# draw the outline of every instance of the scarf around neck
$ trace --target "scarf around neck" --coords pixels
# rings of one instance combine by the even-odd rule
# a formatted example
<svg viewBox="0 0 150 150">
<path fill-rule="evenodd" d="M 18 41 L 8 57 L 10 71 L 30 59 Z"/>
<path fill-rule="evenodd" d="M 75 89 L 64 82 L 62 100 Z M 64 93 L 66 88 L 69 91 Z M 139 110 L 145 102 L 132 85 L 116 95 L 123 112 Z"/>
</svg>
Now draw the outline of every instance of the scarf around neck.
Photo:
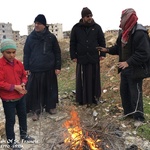
<svg viewBox="0 0 150 150">
<path fill-rule="evenodd" d="M 136 13 L 134 9 L 130 8 L 128 9 L 126 9 L 122 11 L 121 21 L 120 22 L 120 26 L 118 27 L 122 28 L 123 32 L 122 33 L 122 37 L 121 41 L 123 46 L 127 44 L 128 42 L 130 32 L 137 23 L 138 17 L 137 18 Z"/>
<path fill-rule="evenodd" d="M 91 27 L 94 23 L 95 25 L 94 18 L 91 23 L 85 23 L 84 24 L 83 19 L 80 19 L 79 24 L 82 26 L 87 27 Z"/>
</svg>

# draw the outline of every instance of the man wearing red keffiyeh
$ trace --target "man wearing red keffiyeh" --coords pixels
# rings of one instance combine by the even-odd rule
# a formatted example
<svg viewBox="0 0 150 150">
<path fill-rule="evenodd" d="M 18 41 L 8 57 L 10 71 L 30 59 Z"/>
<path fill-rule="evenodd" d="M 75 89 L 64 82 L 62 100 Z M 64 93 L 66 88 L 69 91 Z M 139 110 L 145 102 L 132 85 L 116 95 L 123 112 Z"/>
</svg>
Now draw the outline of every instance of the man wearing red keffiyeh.
<svg viewBox="0 0 150 150">
<path fill-rule="evenodd" d="M 139 121 L 142 122 L 145 120 L 144 115 L 143 107 L 142 88 L 143 78 L 139 76 L 144 73 L 144 72 L 148 67 L 148 63 L 147 63 L 150 58 L 150 50 L 149 39 L 146 28 L 142 26 L 143 25 L 137 23 L 138 18 L 134 9 L 130 8 L 129 8 L 122 11 L 120 26 L 119 26 L 122 30 L 120 33 L 114 46 L 107 48 L 99 47 L 98 50 L 108 53 L 112 55 L 119 55 L 118 72 L 120 73 L 121 79 L 120 88 L 120 92 L 124 114 L 125 117 L 131 117 L 135 119 L 135 121 Z"/>
<path fill-rule="evenodd" d="M 123 44 L 126 44 L 128 41 L 130 31 L 131 31 L 137 22 L 138 18 L 136 15 L 136 12 L 131 8 L 129 9 L 125 9 L 122 13 L 120 24 L 120 28 L 121 27 L 123 31 L 122 34 L 122 38 L 121 40 Z"/>
</svg>

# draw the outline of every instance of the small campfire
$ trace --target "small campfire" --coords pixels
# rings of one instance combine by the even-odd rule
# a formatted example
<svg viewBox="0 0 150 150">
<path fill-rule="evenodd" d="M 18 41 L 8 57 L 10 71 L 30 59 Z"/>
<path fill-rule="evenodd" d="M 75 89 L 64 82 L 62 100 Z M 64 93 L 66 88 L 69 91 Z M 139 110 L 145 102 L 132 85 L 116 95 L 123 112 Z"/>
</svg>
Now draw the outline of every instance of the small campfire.
<svg viewBox="0 0 150 150">
<path fill-rule="evenodd" d="M 83 131 L 82 126 L 81 128 L 80 120 L 78 116 L 78 113 L 74 110 L 72 110 L 71 113 L 71 118 L 69 120 L 65 121 L 66 122 L 62 125 L 64 125 L 68 132 L 68 133 L 65 134 L 65 138 L 64 143 L 67 144 L 69 150 L 102 150 L 102 149 L 98 147 L 98 143 L 102 142 L 101 141 L 100 139 L 96 139 L 96 137 L 94 136 L 95 139 L 94 139 L 91 137 L 89 132 L 87 131 Z"/>
</svg>

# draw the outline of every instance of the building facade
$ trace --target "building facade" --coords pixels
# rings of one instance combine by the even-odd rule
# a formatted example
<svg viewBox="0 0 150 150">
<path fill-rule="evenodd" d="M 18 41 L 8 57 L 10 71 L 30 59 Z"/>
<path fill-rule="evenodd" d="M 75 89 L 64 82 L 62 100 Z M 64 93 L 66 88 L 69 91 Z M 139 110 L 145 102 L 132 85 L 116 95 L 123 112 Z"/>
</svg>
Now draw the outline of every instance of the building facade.
<svg viewBox="0 0 150 150">
<path fill-rule="evenodd" d="M 3 39 L 9 38 L 14 40 L 15 41 L 19 41 L 20 35 L 19 31 L 13 31 L 12 26 L 12 24 L 10 23 L 0 23 L 0 41 Z"/>
<path fill-rule="evenodd" d="M 58 23 L 54 24 L 47 24 L 48 26 L 49 31 L 55 35 L 57 37 L 58 41 L 62 40 L 63 38 L 63 33 L 62 24 Z M 34 24 L 30 25 L 28 25 L 28 34 L 30 34 L 34 29 Z"/>
<path fill-rule="evenodd" d="M 7 38 L 9 38 L 13 39 L 12 25 L 11 23 L 0 23 L 0 40 Z"/>
<path fill-rule="evenodd" d="M 0 42 L 3 39 L 8 38 L 12 39 L 17 42 L 17 41 L 21 41 L 21 43 L 24 43 L 27 37 L 27 35 L 21 36 L 20 35 L 20 31 L 14 31 L 12 28 L 12 24 L 8 22 L 9 23 L 0 23 Z M 63 33 L 62 24 L 58 23 L 54 23 L 56 24 L 48 24 L 49 28 L 48 26 L 50 32 L 52 33 L 57 37 L 58 41 L 61 41 L 62 39 L 66 39 L 70 38 L 70 32 L 72 31 L 64 31 Z M 30 34 L 34 29 L 34 24 L 30 25 L 27 26 L 28 34 Z M 109 30 L 105 32 L 105 34 L 109 34 L 111 33 L 115 34 L 115 35 L 119 33 L 119 30 Z M 150 35 L 150 26 L 146 25 L 148 26 L 144 26 L 148 29 Z"/>
</svg>

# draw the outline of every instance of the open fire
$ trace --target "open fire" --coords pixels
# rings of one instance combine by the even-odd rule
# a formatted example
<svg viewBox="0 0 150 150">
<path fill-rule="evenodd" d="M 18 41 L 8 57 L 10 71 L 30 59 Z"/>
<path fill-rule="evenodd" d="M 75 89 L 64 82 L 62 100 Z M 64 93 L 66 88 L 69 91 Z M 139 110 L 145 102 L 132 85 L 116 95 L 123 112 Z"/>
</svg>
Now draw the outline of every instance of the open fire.
<svg viewBox="0 0 150 150">
<path fill-rule="evenodd" d="M 64 125 L 67 129 L 68 133 L 64 136 L 67 136 L 67 138 L 65 138 L 64 143 L 68 145 L 69 146 L 69 150 L 102 150 L 100 147 L 99 149 L 97 143 L 101 141 L 101 140 L 97 139 L 99 140 L 94 140 L 94 139 L 90 137 L 88 132 L 84 133 L 84 132 L 81 127 L 80 122 L 80 118 L 79 120 L 78 113 L 74 110 L 72 110 L 70 114 L 71 114 L 71 118 L 64 123 Z"/>
</svg>

